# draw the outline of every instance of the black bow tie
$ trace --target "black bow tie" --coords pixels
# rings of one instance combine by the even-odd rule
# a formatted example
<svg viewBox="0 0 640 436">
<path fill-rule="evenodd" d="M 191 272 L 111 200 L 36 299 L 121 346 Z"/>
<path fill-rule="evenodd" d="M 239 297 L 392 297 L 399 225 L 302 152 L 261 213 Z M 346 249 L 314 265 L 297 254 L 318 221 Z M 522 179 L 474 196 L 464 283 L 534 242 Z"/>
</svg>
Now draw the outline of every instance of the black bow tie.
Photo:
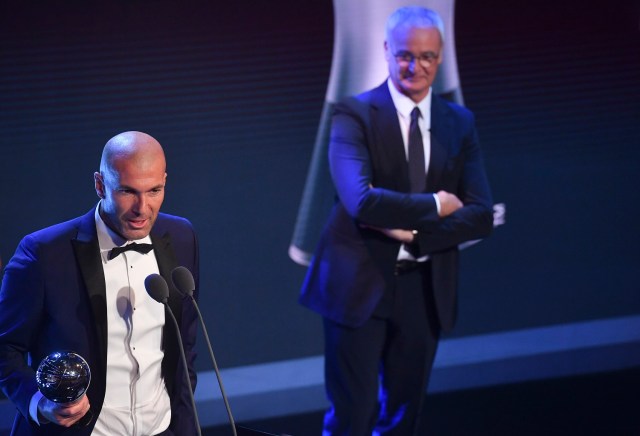
<svg viewBox="0 0 640 436">
<path fill-rule="evenodd" d="M 139 244 L 134 242 L 130 244 L 119 247 L 114 248 L 109 252 L 108 259 L 111 260 L 118 256 L 120 254 L 126 251 L 133 250 L 145 254 L 149 253 L 153 248 L 152 244 L 142 243 Z"/>
</svg>

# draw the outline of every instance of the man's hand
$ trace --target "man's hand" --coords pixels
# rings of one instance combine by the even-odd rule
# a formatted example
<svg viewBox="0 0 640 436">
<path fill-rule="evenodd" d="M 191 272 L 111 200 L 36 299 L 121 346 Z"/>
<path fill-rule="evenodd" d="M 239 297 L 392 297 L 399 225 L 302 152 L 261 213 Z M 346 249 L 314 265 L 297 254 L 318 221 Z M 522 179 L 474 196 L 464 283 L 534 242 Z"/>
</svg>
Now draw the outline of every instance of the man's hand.
<svg viewBox="0 0 640 436">
<path fill-rule="evenodd" d="M 456 195 L 444 191 L 437 192 L 438 199 L 440 203 L 440 208 L 439 217 L 445 217 L 451 214 L 459 209 L 463 207 L 463 203 L 460 201 Z"/>
<path fill-rule="evenodd" d="M 375 228 L 379 231 L 388 237 L 395 239 L 399 241 L 407 244 L 412 242 L 414 238 L 414 234 L 411 230 L 397 229 L 385 229 Z"/>
<path fill-rule="evenodd" d="M 386 236 L 404 243 L 409 243 L 413 242 L 414 237 L 414 233 L 410 230 L 400 229 L 389 229 L 376 227 L 363 224 L 360 224 L 361 227 L 371 229 L 380 232 Z"/>
<path fill-rule="evenodd" d="M 90 407 L 89 401 L 86 395 L 83 395 L 80 399 L 72 403 L 56 403 L 44 397 L 38 402 L 38 411 L 45 419 L 51 422 L 65 427 L 69 427 L 73 425 L 78 421 L 89 411 Z"/>
</svg>

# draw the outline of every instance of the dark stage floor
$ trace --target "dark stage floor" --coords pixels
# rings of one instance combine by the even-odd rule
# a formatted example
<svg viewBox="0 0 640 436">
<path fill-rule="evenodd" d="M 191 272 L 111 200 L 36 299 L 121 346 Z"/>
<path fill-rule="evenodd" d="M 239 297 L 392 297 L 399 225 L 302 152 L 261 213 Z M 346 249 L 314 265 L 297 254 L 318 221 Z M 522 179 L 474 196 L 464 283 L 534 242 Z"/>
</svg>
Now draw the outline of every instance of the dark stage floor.
<svg viewBox="0 0 640 436">
<path fill-rule="evenodd" d="M 433 436 L 487 436 L 612 435 L 640 435 L 640 367 L 629 370 L 499 386 L 448 393 L 429 395 L 426 402 L 421 434 Z M 287 434 L 295 436 L 317 436 L 321 434 L 322 412 L 251 422 L 239 422 L 238 425 L 276 434 Z M 231 429 L 227 426 L 203 429 L 203 436 L 216 436 L 231 435 Z"/>
</svg>

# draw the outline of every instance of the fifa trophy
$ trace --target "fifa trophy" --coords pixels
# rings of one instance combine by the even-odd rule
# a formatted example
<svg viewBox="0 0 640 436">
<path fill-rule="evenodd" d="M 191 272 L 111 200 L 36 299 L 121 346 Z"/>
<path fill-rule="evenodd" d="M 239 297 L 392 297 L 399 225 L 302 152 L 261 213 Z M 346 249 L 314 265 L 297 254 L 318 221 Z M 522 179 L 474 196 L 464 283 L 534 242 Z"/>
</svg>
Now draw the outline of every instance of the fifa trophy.
<svg viewBox="0 0 640 436">
<path fill-rule="evenodd" d="M 63 352 L 54 352 L 45 357 L 40 364 L 36 372 L 36 381 L 39 389 L 45 398 L 56 403 L 72 403 L 79 400 L 85 393 L 90 385 L 91 377 L 90 367 L 86 361 L 79 354 L 72 352 L 67 351 Z M 79 425 L 87 425 L 91 420 L 92 414 L 90 409 L 78 422 Z"/>
</svg>

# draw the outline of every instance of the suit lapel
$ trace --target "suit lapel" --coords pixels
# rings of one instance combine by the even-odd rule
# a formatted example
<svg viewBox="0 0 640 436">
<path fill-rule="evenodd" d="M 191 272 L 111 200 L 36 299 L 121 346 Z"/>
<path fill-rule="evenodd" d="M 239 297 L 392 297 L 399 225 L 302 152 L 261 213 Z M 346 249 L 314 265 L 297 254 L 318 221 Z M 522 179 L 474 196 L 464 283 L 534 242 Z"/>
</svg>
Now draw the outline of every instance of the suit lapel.
<svg viewBox="0 0 640 436">
<path fill-rule="evenodd" d="M 431 117 L 431 147 L 429 168 L 427 176 L 427 191 L 431 192 L 436 190 L 438 183 L 442 176 L 448 156 L 448 146 L 450 139 L 450 133 L 452 128 L 450 119 L 447 115 L 447 108 L 439 98 L 434 95 L 432 100 Z"/>
<path fill-rule="evenodd" d="M 398 185 L 389 188 L 402 192 L 408 192 L 410 189 L 408 166 L 405 149 L 396 108 L 389 92 L 386 80 L 382 85 L 375 89 L 372 93 L 371 103 L 372 107 L 371 115 L 373 128 L 375 129 L 376 137 L 380 138 L 381 152 L 385 156 L 384 163 L 392 168 L 391 172 L 396 175 L 391 180 Z"/>
</svg>

